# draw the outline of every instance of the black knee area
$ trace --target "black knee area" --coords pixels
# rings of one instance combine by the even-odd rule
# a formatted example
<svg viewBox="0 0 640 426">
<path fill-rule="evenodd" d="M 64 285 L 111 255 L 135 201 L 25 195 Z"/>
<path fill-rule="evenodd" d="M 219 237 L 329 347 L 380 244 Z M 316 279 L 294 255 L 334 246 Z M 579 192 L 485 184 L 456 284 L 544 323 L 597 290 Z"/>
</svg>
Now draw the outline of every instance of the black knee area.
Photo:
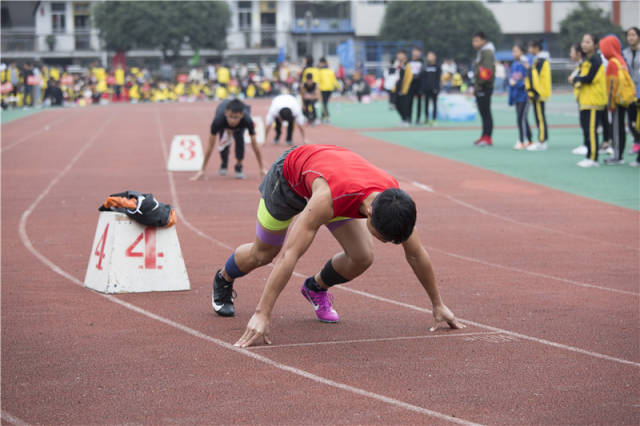
<svg viewBox="0 0 640 426">
<path fill-rule="evenodd" d="M 340 284 L 350 281 L 349 280 L 340 275 L 333 267 L 331 258 L 325 265 L 321 271 L 320 276 L 324 284 L 329 287 Z"/>
</svg>

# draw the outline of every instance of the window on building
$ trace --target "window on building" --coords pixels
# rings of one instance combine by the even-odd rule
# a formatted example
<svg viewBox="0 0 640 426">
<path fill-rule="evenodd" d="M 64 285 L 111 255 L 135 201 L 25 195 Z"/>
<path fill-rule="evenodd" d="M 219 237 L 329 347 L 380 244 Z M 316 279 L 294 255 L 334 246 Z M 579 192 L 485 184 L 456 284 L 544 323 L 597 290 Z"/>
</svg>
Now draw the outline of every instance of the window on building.
<svg viewBox="0 0 640 426">
<path fill-rule="evenodd" d="M 294 15 L 296 19 L 304 19 L 307 11 L 310 11 L 313 17 L 317 19 L 349 19 L 351 15 L 350 2 L 341 1 L 296 1 L 294 4 Z"/>
<path fill-rule="evenodd" d="M 73 4 L 74 10 L 74 27 L 76 31 L 81 30 L 90 30 L 90 2 L 78 2 Z"/>
<path fill-rule="evenodd" d="M 52 26 L 53 32 L 64 32 L 66 28 L 66 4 L 62 2 L 51 2 L 52 20 Z"/>
<path fill-rule="evenodd" d="M 339 44 L 335 41 L 328 41 L 323 43 L 323 55 L 326 56 L 336 56 L 337 54 L 337 44 Z"/>
<path fill-rule="evenodd" d="M 252 23 L 252 1 L 238 1 L 238 20 L 239 18 L 238 25 L 240 30 L 250 30 Z"/>
<path fill-rule="evenodd" d="M 299 57 L 303 57 L 307 56 L 308 49 L 307 42 L 306 40 L 298 40 L 296 43 L 297 56 Z"/>
<path fill-rule="evenodd" d="M 4 28 L 12 27 L 11 26 L 11 19 L 9 9 L 8 7 L 2 7 L 1 10 L 1 23 L 0 25 Z"/>
</svg>

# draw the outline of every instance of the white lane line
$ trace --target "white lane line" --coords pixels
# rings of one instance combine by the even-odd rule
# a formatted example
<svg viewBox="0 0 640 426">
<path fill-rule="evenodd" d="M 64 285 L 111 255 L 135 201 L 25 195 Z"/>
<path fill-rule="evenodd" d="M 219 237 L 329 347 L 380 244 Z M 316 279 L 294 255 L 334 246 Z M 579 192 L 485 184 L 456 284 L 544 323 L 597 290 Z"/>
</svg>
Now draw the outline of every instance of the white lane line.
<svg viewBox="0 0 640 426">
<path fill-rule="evenodd" d="M 438 249 L 434 247 L 428 247 L 429 250 L 441 253 L 451 257 L 502 269 L 553 280 L 581 287 L 589 288 L 640 297 L 640 293 L 596 285 L 574 280 L 564 278 L 522 269 L 494 263 L 475 258 L 457 254 Z M 522 223 L 509 218 L 499 216 L 477 207 L 447 195 L 437 194 L 478 212 L 492 216 L 498 216 L 502 219 L 512 222 L 519 225 L 526 225 Z M 416 182 L 412 182 L 415 186 L 420 187 Z M 538 227 L 530 224 L 526 224 L 536 228 Z M 548 231 L 552 230 L 542 227 Z M 434 189 L 428 192 L 435 192 Z"/>
<path fill-rule="evenodd" d="M 463 318 L 457 317 L 459 321 L 481 328 L 535 342 L 541 344 L 601 359 L 615 362 L 636 367 L 640 367 L 640 363 L 603 354 L 547 340 L 534 337 L 492 326 L 469 320 Z M 431 310 L 391 299 L 375 295 L 370 293 L 357 290 L 344 286 L 336 286 L 332 288 L 350 292 L 376 300 L 393 304 L 417 311 L 428 313 L 432 313 Z"/>
<path fill-rule="evenodd" d="M 243 355 L 284 371 L 297 375 L 321 384 L 329 386 L 413 412 L 430 416 L 441 420 L 463 425 L 477 425 L 477 423 L 454 417 L 372 392 L 319 376 L 304 370 L 293 367 L 254 353 L 246 349 L 238 348 L 229 343 L 207 335 L 189 327 L 148 311 L 110 295 L 105 295 L 95 292 L 94 293 L 125 308 L 162 323 L 193 336 L 213 343 L 233 352 Z M 26 231 L 26 225 L 28 218 L 40 201 L 46 197 L 54 185 L 67 173 L 80 157 L 93 143 L 104 128 L 111 120 L 109 118 L 77 154 L 73 157 L 69 163 L 43 191 L 22 215 L 19 227 L 20 238 L 27 249 L 37 258 L 55 272 L 78 285 L 83 286 L 82 281 L 63 270 L 45 256 L 35 249 Z M 167 155 L 164 137 L 159 140 L 162 143 L 165 165 L 167 161 Z M 161 132 L 158 121 L 158 130 Z"/>
<path fill-rule="evenodd" d="M 18 426 L 28 426 L 29 424 L 22 420 L 12 415 L 3 409 L 1 412 L 1 418 L 11 424 Z"/>
<path fill-rule="evenodd" d="M 415 186 L 428 192 L 434 192 L 434 191 L 430 186 L 414 181 L 412 181 L 412 184 Z"/>
<path fill-rule="evenodd" d="M 71 113 L 67 113 L 43 125 L 43 127 L 39 129 L 24 136 L 18 140 L 6 146 L 1 146 L 0 151 L 4 152 L 11 149 L 34 136 L 38 135 L 46 131 L 51 130 L 51 127 L 56 125 L 63 121 L 67 120 L 71 115 Z"/>
<path fill-rule="evenodd" d="M 450 332 L 447 334 L 437 334 L 413 336 L 405 336 L 382 338 L 356 339 L 348 340 L 324 341 L 316 342 L 298 343 L 274 345 L 265 345 L 252 347 L 249 349 L 266 349 L 298 347 L 320 346 L 325 345 L 358 344 L 356 343 L 372 343 L 396 341 L 409 340 L 419 340 L 437 338 L 452 338 L 472 336 L 483 336 L 500 334 L 497 332 L 484 332 L 458 333 Z"/>
<path fill-rule="evenodd" d="M 601 240 L 582 235 L 576 234 L 569 232 L 540 225 L 519 221 L 515 219 L 485 210 L 447 194 L 437 192 L 432 187 L 392 173 L 396 177 L 417 187 L 426 191 L 447 199 L 462 206 L 486 215 L 508 222 L 518 225 L 540 230 L 551 233 L 556 233 L 569 236 L 575 238 L 597 243 L 610 245 L 624 248 L 636 251 L 640 251 L 640 247 L 629 246 L 622 244 Z M 423 188 L 423 186 L 427 186 L 430 190 Z"/>
<path fill-rule="evenodd" d="M 541 344 L 601 359 L 640 367 L 640 363 L 635 362 L 571 346 L 510 331 L 468 320 L 457 318 L 465 323 L 475 325 L 481 328 L 508 334 L 512 336 L 519 337 Z M 433 313 L 428 309 L 382 297 L 352 289 L 346 286 L 335 286 L 334 288 L 340 290 L 347 291 L 380 301 L 393 304 L 422 312 Z M 197 233 L 207 239 L 221 246 L 229 246 L 198 230 Z M 293 275 L 304 279 L 308 276 L 294 270 Z M 173 193 L 174 201 L 174 205 L 178 205 L 177 191 Z M 167 155 L 165 144 L 163 141 L 163 148 L 165 155 L 165 164 Z M 161 138 L 164 142 L 164 136 L 159 128 Z M 181 219 L 186 222 L 185 217 L 181 215 Z M 273 268 L 273 262 L 268 265 Z M 175 187 L 172 187 L 172 191 L 175 191 Z"/>
<path fill-rule="evenodd" d="M 445 255 L 459 259 L 501 269 L 507 270 L 515 272 L 557 281 L 577 286 L 595 289 L 623 294 L 638 297 L 640 297 L 640 293 L 595 285 L 545 274 L 526 270 L 485 261 L 470 257 L 448 252 L 429 246 L 428 245 L 428 250 L 441 253 Z"/>
</svg>

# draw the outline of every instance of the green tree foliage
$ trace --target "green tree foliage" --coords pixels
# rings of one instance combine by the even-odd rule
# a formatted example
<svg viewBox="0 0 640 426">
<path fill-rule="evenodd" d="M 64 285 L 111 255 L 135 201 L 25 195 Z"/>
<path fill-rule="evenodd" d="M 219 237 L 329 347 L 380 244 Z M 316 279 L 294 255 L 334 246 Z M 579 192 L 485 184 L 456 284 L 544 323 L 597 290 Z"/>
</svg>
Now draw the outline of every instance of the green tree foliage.
<svg viewBox="0 0 640 426">
<path fill-rule="evenodd" d="M 450 2 L 438 1 L 398 1 L 388 3 L 380 35 L 381 39 L 394 41 L 409 40 L 419 40 L 423 42 L 425 50 L 432 50 L 440 57 L 450 57 L 462 62 L 469 62 L 474 55 L 474 51 L 471 44 L 472 34 L 477 31 L 483 31 L 492 42 L 497 43 L 501 36 L 500 27 L 492 12 L 479 1 Z"/>
<path fill-rule="evenodd" d="M 226 49 L 226 40 L 227 26 L 230 20 L 230 13 L 227 3 L 223 1 L 106 1 L 94 3 L 93 11 L 94 23 L 106 45 L 107 50 L 124 51 L 140 48 L 161 50 L 165 61 L 171 61 L 177 58 L 180 48 L 186 45 L 197 51 L 201 49 Z"/>
<path fill-rule="evenodd" d="M 612 21 L 610 14 L 604 12 L 602 9 L 590 7 L 588 3 L 583 1 L 580 6 L 567 15 L 560 23 L 560 35 L 559 40 L 563 49 L 568 52 L 571 45 L 575 43 L 579 43 L 585 33 L 591 33 L 600 38 L 608 34 L 616 34 L 621 40 L 625 40 L 623 29 Z"/>
</svg>

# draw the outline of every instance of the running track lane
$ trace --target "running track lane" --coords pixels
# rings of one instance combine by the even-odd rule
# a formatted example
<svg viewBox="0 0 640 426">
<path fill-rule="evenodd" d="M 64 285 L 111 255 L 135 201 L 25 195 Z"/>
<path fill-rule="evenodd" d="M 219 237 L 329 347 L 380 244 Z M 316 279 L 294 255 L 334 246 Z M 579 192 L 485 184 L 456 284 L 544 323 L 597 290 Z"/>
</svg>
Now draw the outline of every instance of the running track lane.
<svg viewBox="0 0 640 426">
<path fill-rule="evenodd" d="M 537 345 L 532 345 L 533 350 L 521 342 L 516 342 L 502 339 L 470 341 L 455 338 L 455 334 L 451 334 L 452 339 L 446 336 L 444 344 L 438 341 L 439 347 L 420 341 L 416 346 L 401 344 L 388 345 L 380 342 L 374 343 L 376 350 L 364 352 L 370 359 L 363 359 L 363 346 L 346 345 L 344 353 L 342 349 L 338 352 L 333 348 L 329 350 L 318 350 L 314 347 L 310 347 L 313 357 L 318 359 L 311 363 L 302 362 L 303 368 L 311 365 L 324 371 L 342 377 L 352 377 L 354 381 L 365 381 L 362 377 L 355 373 L 359 371 L 358 367 L 372 366 L 380 364 L 380 377 L 368 377 L 372 389 L 380 385 L 380 379 L 384 384 L 382 389 L 392 391 L 398 395 L 406 395 L 411 400 L 426 401 L 426 406 L 434 408 L 433 403 L 441 407 L 448 407 L 447 402 L 439 400 L 437 396 L 430 394 L 429 389 L 424 389 L 424 383 L 434 383 L 436 389 L 446 388 L 436 393 L 448 396 L 449 402 L 454 409 L 456 414 L 461 415 L 459 409 L 472 415 L 472 420 L 495 423 L 513 423 L 517 418 L 534 419 L 532 413 L 536 412 L 534 403 L 529 404 L 525 397 L 529 394 L 524 390 L 506 396 L 505 404 L 515 401 L 525 401 L 525 410 L 516 414 L 508 410 L 501 414 L 497 414 L 498 407 L 495 406 L 498 396 L 505 400 L 505 395 L 486 395 L 481 392 L 478 405 L 474 403 L 474 398 L 467 398 L 465 391 L 470 391 L 475 380 L 479 380 L 482 372 L 478 371 L 471 366 L 461 363 L 458 357 L 452 360 L 447 358 L 453 353 L 458 352 L 462 353 L 464 348 L 460 341 L 468 343 L 470 351 L 483 353 L 484 344 L 490 352 L 489 361 L 495 356 L 494 351 L 509 353 L 512 358 L 520 358 L 525 360 L 535 359 Z M 343 316 L 343 323 L 334 328 L 318 327 L 317 323 L 309 319 L 309 307 L 302 303 L 296 293 L 296 285 L 292 284 L 283 295 L 283 299 L 279 304 L 279 311 L 286 311 L 281 314 L 280 318 L 274 319 L 274 330 L 277 326 L 277 343 L 286 343 L 287 339 L 298 342 L 305 340 L 309 341 L 338 340 L 356 339 L 360 336 L 369 337 L 378 337 L 386 335 L 417 335 L 424 334 L 425 329 L 423 325 L 424 318 L 423 314 L 418 315 L 414 312 L 404 311 L 399 312 L 397 306 L 392 306 L 387 303 L 373 304 L 360 296 L 348 296 L 340 292 L 338 301 L 340 310 Z M 204 329 L 219 338 L 221 333 L 225 341 L 231 342 L 235 340 L 244 326 L 259 294 L 260 286 L 253 287 L 246 283 L 241 287 L 241 300 L 240 305 L 243 310 L 242 314 L 244 317 L 225 322 L 211 317 L 208 302 L 208 280 L 211 273 L 211 257 L 224 259 L 228 253 L 224 250 L 217 250 L 206 244 L 202 245 L 202 239 L 194 235 L 193 244 L 189 244 L 192 240 L 191 233 L 180 227 L 180 234 L 187 259 L 193 259 L 194 265 L 188 264 L 195 290 L 187 294 L 173 295 L 135 295 L 118 297 L 124 299 L 130 299 L 148 304 L 153 312 L 160 310 L 170 314 L 176 319 L 185 319 L 189 321 L 194 321 Z M 207 186 L 201 185 L 194 190 L 193 184 L 180 181 L 180 177 L 184 178 L 184 175 L 176 175 L 177 184 L 181 199 L 180 205 L 192 222 L 203 228 L 203 232 L 209 232 L 211 227 L 212 234 L 222 241 L 227 241 L 231 246 L 247 239 L 247 234 L 237 235 L 239 229 L 242 233 L 246 227 L 242 222 L 252 221 L 255 210 L 255 183 L 230 181 L 225 183 L 225 188 L 218 188 L 218 181 L 210 182 Z M 88 237 L 77 236 L 72 232 L 65 241 L 68 247 L 85 247 L 78 250 L 82 255 L 73 254 L 65 256 L 57 250 L 49 249 L 48 245 L 56 242 L 51 238 L 38 240 L 44 252 L 51 251 L 48 255 L 54 258 L 58 258 L 60 264 L 70 265 L 72 270 L 80 271 L 75 275 L 82 277 L 86 266 L 86 255 L 90 250 L 89 244 L 95 227 L 95 212 L 92 208 L 86 210 L 92 212 L 87 214 L 86 225 Z M 366 283 L 365 287 L 373 285 L 385 292 L 390 292 L 389 296 L 403 299 L 407 298 L 409 302 L 424 300 L 424 296 L 419 292 L 412 293 L 416 289 L 414 284 L 403 287 L 396 277 L 391 282 L 378 278 L 379 267 L 375 274 L 373 269 L 367 276 L 369 281 L 359 280 L 353 283 L 353 288 Z M 100 160 L 93 164 L 83 165 L 82 172 L 76 172 L 75 168 L 70 171 L 69 176 L 59 183 L 63 186 L 70 186 L 65 181 L 70 180 L 72 184 L 80 187 L 87 186 L 88 182 L 82 182 L 89 178 L 91 173 L 102 172 L 105 164 L 113 164 L 109 159 L 109 153 L 113 151 L 114 146 L 107 150 L 104 143 L 94 146 L 99 152 L 95 153 Z M 577 377 L 576 367 L 585 368 L 585 363 L 582 356 L 576 356 L 551 350 L 551 354 L 545 354 L 540 358 L 552 363 L 559 358 L 567 361 L 569 376 L 564 382 L 569 386 L 575 385 L 576 381 L 588 380 L 590 377 Z M 143 137 L 144 143 L 137 141 L 137 145 L 143 145 L 136 148 L 130 147 L 131 137 L 131 127 L 123 126 L 123 132 L 116 131 L 112 132 L 112 139 L 118 141 L 122 138 L 128 139 L 129 144 L 120 144 L 127 154 L 135 155 L 137 149 L 151 157 L 152 144 Z M 316 256 L 307 256 L 304 260 L 309 264 L 305 266 L 301 265 L 300 270 L 312 271 L 319 266 L 335 248 L 324 233 L 321 237 L 321 243 L 318 247 L 317 254 L 323 260 L 315 259 Z M 452 292 L 455 288 L 450 288 L 448 282 L 444 291 L 446 300 L 456 311 L 461 317 L 470 317 L 467 313 L 462 314 L 460 309 L 467 309 L 458 300 L 458 292 Z M 504 388 L 512 388 L 517 385 L 518 378 L 527 378 L 527 371 L 517 370 L 516 374 L 504 375 L 498 374 L 494 381 L 500 384 L 505 381 Z M 155 181 L 165 172 L 161 163 L 157 173 L 144 172 L 135 174 L 135 182 L 147 183 L 151 186 L 159 184 Z M 34 235 L 34 231 L 38 230 L 39 226 L 36 222 L 38 215 L 47 217 L 55 212 L 55 208 L 45 209 L 43 204 L 38 209 L 29 223 L 29 234 Z M 93 186 L 105 186 L 104 191 L 108 192 L 113 190 L 113 184 L 118 190 L 117 181 L 124 185 L 130 182 L 123 177 L 119 176 L 113 178 L 111 182 L 91 182 Z M 209 201 L 213 202 L 220 197 L 224 191 L 229 199 L 224 203 L 217 203 L 213 213 L 203 204 Z M 193 312 L 186 313 L 179 307 L 190 306 L 200 306 L 209 310 L 195 316 Z M 486 367 L 487 361 L 483 356 L 476 356 L 472 354 L 469 359 L 470 363 Z M 409 353 L 423 353 L 423 362 L 415 362 L 411 356 L 402 356 L 398 360 L 398 353 L 405 355 L 408 351 L 402 348 L 408 348 Z M 548 368 L 545 364 L 538 367 L 551 375 L 557 374 L 557 369 L 564 365 L 560 362 L 555 362 L 556 367 Z M 459 398 L 451 398 L 451 393 L 446 390 L 447 383 L 452 377 L 455 385 L 464 391 L 451 389 Z M 366 422 L 351 410 L 341 419 L 349 419 L 354 422 Z M 379 260 L 389 254 L 396 253 L 381 245 L 378 249 L 378 256 Z M 488 299 L 484 301 L 490 311 L 491 305 L 504 305 L 503 300 Z M 152 121 L 141 120 L 146 114 L 136 114 L 137 121 L 148 126 L 152 125 Z M 542 396 L 543 403 L 553 395 L 544 392 L 534 392 L 536 397 Z M 436 260 L 434 255 L 437 271 L 441 271 L 439 266 L 448 264 L 446 258 Z M 537 371 L 533 381 L 540 388 L 546 390 L 544 381 L 536 382 L 536 378 L 541 371 Z M 64 229 L 65 222 L 59 224 L 55 223 L 41 225 L 45 230 L 49 227 L 56 225 Z M 588 299 L 596 296 L 580 288 L 579 294 L 585 294 L 584 298 Z M 152 191 L 162 199 L 171 195 L 162 193 L 162 189 Z M 267 271 L 257 271 L 256 278 L 265 279 Z M 295 357 L 301 351 L 297 350 L 279 356 L 286 357 L 291 356 Z M 484 371 L 484 374 L 501 373 L 501 368 Z M 458 376 L 451 370 L 456 369 L 464 380 L 460 383 L 456 382 Z M 504 347 L 505 343 L 509 345 L 514 342 L 519 349 L 512 353 L 513 347 Z M 533 299 L 539 298 L 541 294 L 525 294 L 528 298 Z M 550 327 L 558 327 L 543 319 L 541 323 Z M 74 218 L 74 229 L 83 229 L 75 222 L 82 218 Z M 458 270 L 464 267 L 465 261 L 460 266 L 456 264 L 451 266 Z M 195 250 L 194 256 L 187 256 L 186 250 Z M 514 320 L 502 316 L 501 320 L 510 323 Z M 530 306 L 525 303 L 521 310 L 525 313 Z M 136 165 L 135 170 L 142 171 L 144 166 Z M 388 378 L 390 372 L 394 372 L 399 376 Z M 383 324 L 385 326 L 371 327 L 372 320 L 374 324 Z M 412 382 L 412 377 L 420 383 L 417 387 Z M 426 381 L 429 376 L 434 377 L 434 372 L 437 379 Z M 177 122 L 165 119 L 162 124 Z M 467 407 L 463 406 L 457 399 L 464 400 Z M 563 403 L 570 404 L 571 400 L 561 399 Z M 272 151 L 268 154 L 275 158 L 277 153 Z M 82 290 L 78 294 L 85 297 L 86 291 Z M 371 143 L 367 148 L 375 147 L 377 143 Z M 602 368 L 597 360 L 597 368 L 592 368 L 596 370 Z M 394 367 L 400 361 L 403 368 Z M 487 318 L 481 318 L 483 323 L 489 322 Z M 409 390 L 401 389 L 405 385 L 409 386 Z M 343 365 L 335 360 L 345 360 Z M 147 158 L 150 164 L 153 164 L 152 158 Z M 234 230 L 229 228 L 237 225 L 238 229 Z M 196 285 L 196 279 L 200 281 L 202 285 Z M 6 311 L 3 305 L 3 319 Z M 558 400 L 557 393 L 552 400 Z M 272 348 L 281 351 L 285 348 Z M 37 248 L 38 239 L 34 238 Z M 189 122 L 180 124 L 189 126 Z M 3 285 L 3 297 L 6 290 Z M 188 299 L 183 303 L 179 299 Z M 133 370 L 127 374 L 136 374 Z M 591 391 L 597 393 L 597 387 Z M 460 278 L 452 275 L 451 279 Z M 487 377 L 482 377 L 486 384 Z M 80 194 L 84 191 L 73 191 Z M 40 186 L 35 194 L 44 186 Z M 230 323 L 234 324 L 230 327 L 226 325 Z M 21 412 L 13 412 L 19 416 Z M 96 193 L 103 194 L 98 189 Z M 609 367 L 604 366 L 604 372 Z M 429 370 L 429 375 L 423 373 Z M 332 410 L 337 409 L 332 404 Z M 252 158 L 250 152 L 247 157 Z M 58 218 L 59 222 L 65 218 Z M 201 277 L 194 278 L 194 274 Z M 433 366 L 432 370 L 426 366 Z M 534 366 L 528 368 L 535 370 Z M 113 328 L 113 323 L 108 325 Z M 438 349 L 434 354 L 433 349 Z M 181 188 L 181 182 L 185 190 Z M 41 234 L 36 231 L 35 235 Z M 577 290 L 573 289 L 574 295 Z M 313 405 L 318 402 L 312 401 Z M 158 144 L 155 139 L 153 143 Z M 174 133 L 170 131 L 168 135 Z M 382 422 L 385 420 L 376 420 Z"/>
</svg>

